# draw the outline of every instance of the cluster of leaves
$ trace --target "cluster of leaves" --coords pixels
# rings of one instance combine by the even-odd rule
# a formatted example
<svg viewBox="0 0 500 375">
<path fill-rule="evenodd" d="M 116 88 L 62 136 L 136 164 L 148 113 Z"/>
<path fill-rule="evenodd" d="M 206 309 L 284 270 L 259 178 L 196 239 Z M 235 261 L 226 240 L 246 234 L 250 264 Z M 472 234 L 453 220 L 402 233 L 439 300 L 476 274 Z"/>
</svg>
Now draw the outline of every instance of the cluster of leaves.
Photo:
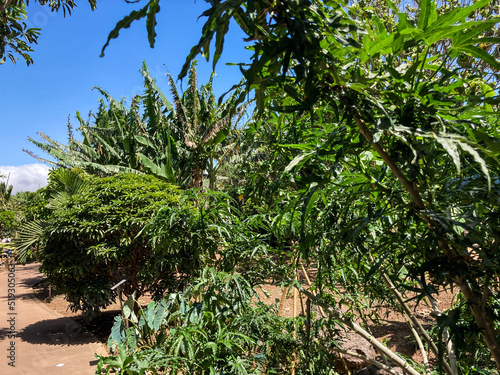
<svg viewBox="0 0 500 375">
<path fill-rule="evenodd" d="M 9 205 L 10 200 L 13 187 L 8 185 L 8 179 L 7 182 L 0 182 L 0 238 L 3 238 L 9 234 L 10 234 L 15 224 L 15 217 L 14 213 Z M 4 176 L 0 175 L 0 179 L 4 179 Z"/>
<path fill-rule="evenodd" d="M 28 66 L 34 62 L 29 53 L 33 51 L 31 46 L 37 43 L 40 32 L 40 28 L 29 28 L 24 20 L 27 18 L 28 13 L 26 8 L 29 4 L 29 0 L 5 0 L 0 3 L 0 64 L 4 64 L 7 58 L 15 64 L 20 55 Z M 72 0 L 34 0 L 43 5 L 48 5 L 53 12 L 58 11 L 62 8 L 64 15 L 69 14 L 76 7 L 76 3 Z M 96 9 L 96 0 L 88 0 L 92 10 Z"/>
<path fill-rule="evenodd" d="M 153 302 L 135 314 L 132 308 L 135 302 L 132 298 L 128 300 L 123 309 L 123 316 L 117 317 L 108 345 L 119 353 L 115 356 L 100 357 L 97 373 L 109 373 L 113 371 L 132 374 L 161 373 L 166 370 L 184 374 L 214 374 L 218 373 L 247 374 L 275 373 L 290 370 L 291 354 L 296 344 L 290 334 L 293 324 L 285 319 L 277 317 L 275 309 L 260 302 L 253 286 L 243 277 L 237 274 L 218 271 L 212 268 L 205 268 L 201 274 L 184 292 L 172 294 L 157 303 Z"/>
<path fill-rule="evenodd" d="M 491 352 L 498 362 L 494 307 L 496 285 L 492 276 L 498 274 L 498 220 L 493 214 L 498 208 L 498 148 L 496 87 L 484 83 L 500 64 L 477 44 L 497 41 L 482 37 L 499 23 L 496 17 L 479 20 L 469 18 L 489 4 L 487 0 L 441 13 L 432 1 L 422 2 L 420 15 L 412 21 L 391 2 L 387 4 L 398 20 L 388 28 L 376 14 L 371 16 L 371 23 L 361 26 L 357 21 L 356 9 L 332 2 L 286 1 L 275 3 L 263 1 L 220 2 L 204 13 L 208 18 L 201 40 L 187 60 L 204 50 L 216 34 L 216 49 L 220 50 L 225 32 L 223 25 L 233 17 L 254 44 L 253 64 L 243 70 L 248 90 L 254 89 L 258 108 L 264 115 L 261 127 L 271 129 L 267 134 L 272 160 L 262 164 L 268 168 L 263 176 L 256 173 L 257 191 L 267 191 L 276 204 L 278 225 L 290 246 L 299 238 L 304 259 L 313 256 L 320 266 L 317 287 L 331 293 L 339 281 L 352 292 L 351 301 L 360 300 L 361 285 L 366 285 L 371 302 L 380 294 L 380 278 L 372 277 L 382 270 L 403 290 L 417 291 L 421 297 L 427 296 L 434 287 L 452 283 L 459 286 Z M 490 68 L 480 71 L 449 64 L 465 54 L 479 60 Z M 441 41 L 452 41 L 442 49 Z M 413 287 L 419 281 L 423 287 Z"/>
<path fill-rule="evenodd" d="M 42 134 L 42 143 L 30 139 L 33 143 L 57 160 L 56 166 L 80 168 L 94 174 L 107 175 L 120 172 L 144 173 L 150 174 L 182 187 L 203 187 L 203 172 L 208 169 L 210 188 L 215 188 L 216 175 L 224 161 L 224 155 L 232 142 L 226 139 L 231 130 L 238 126 L 243 116 L 246 105 L 236 106 L 236 93 L 230 96 L 225 102 L 217 104 L 212 89 L 212 79 L 198 89 L 195 65 L 193 62 L 189 77 L 189 88 L 181 95 L 178 91 L 171 76 L 169 78 L 174 105 L 172 105 L 158 87 L 144 64 L 142 71 L 144 79 L 144 94 L 134 97 L 130 108 L 126 108 L 124 102 L 118 102 L 108 95 L 104 90 L 98 89 L 108 102 L 101 100 L 97 113 L 86 123 L 78 112 L 79 130 L 84 139 L 79 142 L 73 135 L 72 126 L 68 124 L 69 136 L 68 145 L 61 144 Z"/>
<path fill-rule="evenodd" d="M 116 292 L 109 288 L 124 279 L 122 291 L 126 296 L 135 292 L 138 297 L 144 293 L 149 292 L 161 297 L 165 291 L 181 289 L 184 280 L 197 273 L 203 259 L 210 259 L 210 253 L 216 249 L 213 236 L 207 234 L 207 229 L 199 226 L 196 212 L 188 201 L 181 199 L 179 189 L 152 176 L 132 174 L 122 174 L 101 178 L 69 170 L 52 170 L 48 190 L 53 192 L 46 206 L 51 210 L 46 220 L 30 222 L 21 232 L 18 241 L 27 251 L 36 241 L 40 246 L 38 257 L 42 263 L 41 271 L 48 277 L 49 282 L 63 292 L 73 308 L 92 313 L 107 305 L 116 298 Z M 168 235 L 160 241 L 152 238 L 149 225 L 159 210 L 161 218 L 167 210 L 171 219 L 168 225 Z M 173 238 L 179 243 L 185 237 L 183 248 L 172 246 L 169 240 Z"/>
<path fill-rule="evenodd" d="M 8 236 L 11 235 L 11 232 L 15 225 L 15 215 L 13 211 L 9 210 L 1 209 L 0 212 L 0 237 L 3 238 Z"/>
</svg>

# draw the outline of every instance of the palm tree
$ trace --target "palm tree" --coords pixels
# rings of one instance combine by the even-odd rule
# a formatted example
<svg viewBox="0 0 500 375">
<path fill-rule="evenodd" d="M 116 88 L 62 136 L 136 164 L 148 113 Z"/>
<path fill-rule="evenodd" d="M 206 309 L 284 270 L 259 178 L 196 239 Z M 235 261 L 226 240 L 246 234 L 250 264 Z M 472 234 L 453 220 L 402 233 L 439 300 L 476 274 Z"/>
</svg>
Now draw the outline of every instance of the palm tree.
<svg viewBox="0 0 500 375">
<path fill-rule="evenodd" d="M 60 209 L 74 195 L 78 194 L 86 188 L 88 184 L 77 170 L 60 168 L 59 169 L 51 170 L 48 189 L 49 197 L 47 208 L 53 211 Z M 36 219 L 25 223 L 19 228 L 16 238 L 15 237 L 9 248 L 16 251 L 16 258 L 21 263 L 25 263 L 29 256 L 37 256 L 42 250 L 48 235 L 46 230 L 49 225 L 49 221 Z"/>
</svg>

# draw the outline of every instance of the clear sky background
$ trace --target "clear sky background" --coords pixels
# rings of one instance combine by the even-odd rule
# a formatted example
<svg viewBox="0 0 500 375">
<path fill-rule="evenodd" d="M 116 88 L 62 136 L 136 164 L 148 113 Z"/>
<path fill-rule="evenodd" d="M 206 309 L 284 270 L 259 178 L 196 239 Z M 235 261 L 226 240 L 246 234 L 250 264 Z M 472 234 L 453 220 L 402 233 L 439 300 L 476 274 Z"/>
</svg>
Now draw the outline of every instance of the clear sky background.
<svg viewBox="0 0 500 375">
<path fill-rule="evenodd" d="M 48 167 L 39 163 L 25 152 L 23 148 L 31 151 L 43 158 L 49 157 L 29 141 L 28 137 L 41 140 L 37 132 L 41 132 L 60 142 L 66 143 L 68 115 L 74 128 L 78 127 L 75 114 L 78 110 L 86 120 L 90 111 L 96 111 L 101 95 L 93 87 L 98 86 L 109 92 L 116 99 L 126 98 L 128 103 L 133 96 L 142 92 L 142 78 L 140 71 L 143 60 L 149 67 L 150 73 L 157 81 L 159 87 L 165 94 L 169 93 L 169 86 L 165 75 L 167 71 L 174 77 L 178 75 L 189 51 L 199 41 L 202 27 L 206 18 L 197 19 L 209 5 L 202 0 L 163 0 L 161 10 L 157 17 L 157 36 L 154 50 L 149 47 L 144 21 L 137 21 L 128 29 L 122 30 L 119 37 L 111 41 L 103 58 L 98 57 L 109 33 L 120 19 L 145 3 L 128 4 L 123 0 L 97 0 L 97 10 L 92 12 L 87 2 L 82 0 L 70 16 L 63 17 L 62 13 L 51 13 L 48 7 L 31 2 L 28 11 L 28 25 L 41 28 L 41 35 L 33 53 L 34 64 L 28 67 L 22 59 L 14 65 L 9 61 L 0 66 L 0 134 L 1 138 L 0 157 L 0 174 L 10 175 L 10 182 L 14 187 L 14 191 L 35 190 L 45 185 Z M 240 80 L 241 74 L 237 66 L 227 66 L 226 63 L 248 61 L 251 53 L 244 50 L 243 34 L 237 27 L 233 27 L 225 43 L 223 56 L 216 69 L 217 76 L 214 80 L 214 90 L 217 96 L 224 93 Z M 198 56 L 198 84 L 203 84 L 208 81 L 212 65 Z M 182 82 L 177 82 L 179 88 Z"/>
</svg>

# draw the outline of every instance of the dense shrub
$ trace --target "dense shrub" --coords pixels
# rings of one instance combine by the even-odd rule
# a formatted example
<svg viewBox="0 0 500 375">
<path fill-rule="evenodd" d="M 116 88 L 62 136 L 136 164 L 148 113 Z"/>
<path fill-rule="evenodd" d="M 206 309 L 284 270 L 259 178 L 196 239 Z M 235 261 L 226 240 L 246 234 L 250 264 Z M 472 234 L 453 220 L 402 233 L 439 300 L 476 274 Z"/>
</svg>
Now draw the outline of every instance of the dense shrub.
<svg viewBox="0 0 500 375">
<path fill-rule="evenodd" d="M 84 186 L 71 194 L 55 196 L 49 204 L 55 207 L 45 230 L 45 241 L 41 255 L 42 269 L 53 286 L 65 293 L 74 310 L 95 311 L 111 303 L 116 296 L 116 291 L 111 291 L 110 287 L 124 279 L 123 290 L 126 295 L 135 292 L 138 297 L 147 292 L 154 292 L 157 296 L 166 291 L 179 289 L 185 279 L 198 270 L 202 253 L 215 248 L 213 244 L 204 243 L 202 239 L 212 237 L 199 235 L 200 240 L 195 242 L 184 241 L 182 248 L 173 248 L 165 235 L 162 241 L 152 241 L 149 232 L 149 224 L 158 211 L 176 218 L 169 223 L 176 238 L 191 238 L 192 231 L 196 232 L 196 211 L 189 202 L 181 198 L 181 193 L 177 188 L 154 177 L 134 174 L 120 174 L 103 178 L 83 175 Z"/>
<path fill-rule="evenodd" d="M 267 306 L 258 300 L 258 294 L 246 279 L 237 273 L 218 272 L 214 268 L 208 267 L 202 271 L 200 276 L 182 293 L 173 293 L 157 303 L 153 302 L 146 308 L 133 313 L 134 298 L 129 299 L 125 304 L 122 316 L 117 316 L 108 343 L 110 348 L 120 354 L 100 358 L 96 374 L 110 373 L 114 372 L 132 374 L 158 373 L 185 374 L 252 374 L 275 373 L 279 367 L 290 371 L 291 355 L 294 344 L 291 333 L 293 322 L 278 316 L 273 306 Z"/>
<path fill-rule="evenodd" d="M 0 209 L 0 237 L 2 238 L 11 235 L 11 233 L 14 227 L 15 221 L 15 215 L 13 211 L 8 209 Z"/>
</svg>

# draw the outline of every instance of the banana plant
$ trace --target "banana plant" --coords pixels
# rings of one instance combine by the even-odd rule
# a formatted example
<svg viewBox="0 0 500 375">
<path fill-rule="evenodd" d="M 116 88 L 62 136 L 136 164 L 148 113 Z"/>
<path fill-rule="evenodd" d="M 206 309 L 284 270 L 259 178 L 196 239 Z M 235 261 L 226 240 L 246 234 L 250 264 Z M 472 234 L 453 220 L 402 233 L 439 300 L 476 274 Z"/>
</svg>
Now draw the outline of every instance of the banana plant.
<svg viewBox="0 0 500 375">
<path fill-rule="evenodd" d="M 106 175 L 122 172 L 143 173 L 152 174 L 175 184 L 176 149 L 170 135 L 169 116 L 164 114 L 172 110 L 172 106 L 158 88 L 149 74 L 145 63 L 142 72 L 144 79 L 145 94 L 134 97 L 130 107 L 126 107 L 124 101 L 117 101 L 101 88 L 96 88 L 104 97 L 100 102 L 97 112 L 88 121 L 84 121 L 78 111 L 76 115 L 79 125 L 77 129 L 81 134 L 84 140 L 79 141 L 74 138 L 71 124 L 68 124 L 69 137 L 67 145 L 53 140 L 39 131 L 42 141 L 36 141 L 30 138 L 31 142 L 54 158 L 56 162 L 43 159 L 25 150 L 40 161 L 49 163 L 61 167 L 76 167 L 95 174 Z"/>
<path fill-rule="evenodd" d="M 202 188 L 204 172 L 208 172 L 210 189 L 214 189 L 218 168 L 224 160 L 224 155 L 227 151 L 227 145 L 236 143 L 226 141 L 229 134 L 234 133 L 236 128 L 240 126 L 249 103 L 235 104 L 240 94 L 238 90 L 233 91 L 229 98 L 224 102 L 220 99 L 217 104 L 213 90 L 213 74 L 208 83 L 198 89 L 197 84 L 196 61 L 191 64 L 188 79 L 188 89 L 181 95 L 176 87 L 172 76 L 168 75 L 175 107 L 174 126 L 173 134 L 175 134 L 178 147 L 181 152 L 180 156 L 186 166 L 182 174 L 183 182 L 187 187 Z"/>
<path fill-rule="evenodd" d="M 223 160 L 223 143 L 229 133 L 236 128 L 244 117 L 247 103 L 236 107 L 237 92 L 233 93 L 224 103 L 217 104 L 212 88 L 212 79 L 198 90 L 195 63 L 191 69 L 189 79 L 189 89 L 181 95 L 177 89 L 170 74 L 169 79 L 174 105 L 170 103 L 166 96 L 160 90 L 144 63 L 142 71 L 144 82 L 144 95 L 134 97 L 130 108 L 126 107 L 123 101 L 117 101 L 101 88 L 96 88 L 104 97 L 100 102 L 97 113 L 91 117 L 91 121 L 84 121 L 77 111 L 77 118 L 79 125 L 78 130 L 84 138 L 78 142 L 73 136 L 73 130 L 68 123 L 69 138 L 67 145 L 60 143 L 41 133 L 42 142 L 29 138 L 31 142 L 54 158 L 55 162 L 43 159 L 25 150 L 40 161 L 47 162 L 60 167 L 76 167 L 91 173 L 106 175 L 121 172 L 129 172 L 150 174 L 185 188 L 190 187 L 201 187 L 203 183 L 203 172 L 210 166 L 210 187 L 214 189 L 217 167 Z"/>
</svg>

